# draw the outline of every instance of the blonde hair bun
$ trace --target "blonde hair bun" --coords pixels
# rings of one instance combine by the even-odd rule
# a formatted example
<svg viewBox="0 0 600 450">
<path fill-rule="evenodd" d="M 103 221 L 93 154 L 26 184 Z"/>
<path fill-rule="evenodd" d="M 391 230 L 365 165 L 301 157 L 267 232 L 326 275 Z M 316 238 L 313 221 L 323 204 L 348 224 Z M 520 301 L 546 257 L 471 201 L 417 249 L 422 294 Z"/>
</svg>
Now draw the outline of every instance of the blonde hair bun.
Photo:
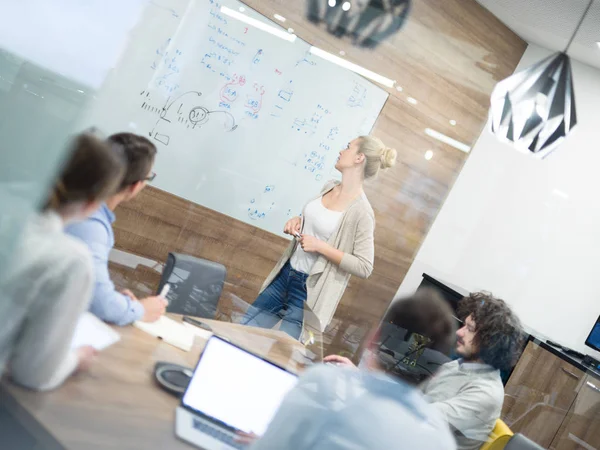
<svg viewBox="0 0 600 450">
<path fill-rule="evenodd" d="M 384 143 L 379 138 L 372 136 L 361 136 L 359 152 L 365 155 L 364 172 L 365 179 L 376 177 L 380 169 L 385 169 L 391 167 L 395 164 L 397 156 L 396 150 L 386 147 Z"/>
<path fill-rule="evenodd" d="M 380 160 L 380 165 L 381 169 L 386 169 L 394 166 L 396 162 L 397 158 L 397 150 L 390 148 L 384 148 L 381 155 Z"/>
</svg>

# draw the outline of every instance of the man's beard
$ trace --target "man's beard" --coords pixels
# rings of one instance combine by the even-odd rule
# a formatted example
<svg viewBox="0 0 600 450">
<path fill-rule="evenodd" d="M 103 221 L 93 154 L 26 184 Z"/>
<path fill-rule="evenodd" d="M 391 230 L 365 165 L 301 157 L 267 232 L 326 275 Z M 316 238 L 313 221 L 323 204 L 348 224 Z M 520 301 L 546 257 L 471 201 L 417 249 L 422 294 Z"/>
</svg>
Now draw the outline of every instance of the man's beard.
<svg viewBox="0 0 600 450">
<path fill-rule="evenodd" d="M 471 362 L 479 360 L 479 354 L 475 353 L 471 353 L 467 355 L 461 355 L 461 359 L 462 358 L 464 362 Z"/>
<path fill-rule="evenodd" d="M 460 351 L 456 350 L 456 354 L 460 356 L 465 362 L 470 362 L 475 361 L 479 359 L 479 355 L 478 352 L 473 352 L 467 353 L 464 351 Z M 458 343 L 464 346 L 464 342 L 463 343 L 462 341 Z"/>
</svg>

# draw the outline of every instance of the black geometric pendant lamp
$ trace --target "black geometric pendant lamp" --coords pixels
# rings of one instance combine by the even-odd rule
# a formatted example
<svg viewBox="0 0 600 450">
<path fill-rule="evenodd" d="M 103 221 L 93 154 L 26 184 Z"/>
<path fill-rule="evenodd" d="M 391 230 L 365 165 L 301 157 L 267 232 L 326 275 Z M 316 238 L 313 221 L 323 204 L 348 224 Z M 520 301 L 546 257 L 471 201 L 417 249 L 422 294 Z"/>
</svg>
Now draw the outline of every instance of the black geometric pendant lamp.
<svg viewBox="0 0 600 450">
<path fill-rule="evenodd" d="M 529 152 L 538 158 L 543 158 L 553 151 L 565 139 L 577 122 L 570 58 L 567 56 L 567 52 L 593 2 L 590 1 L 564 52 L 558 52 L 530 67 L 513 75 L 498 83 L 492 93 L 490 115 L 491 132 L 502 141 L 511 143 L 517 149 Z"/>
</svg>

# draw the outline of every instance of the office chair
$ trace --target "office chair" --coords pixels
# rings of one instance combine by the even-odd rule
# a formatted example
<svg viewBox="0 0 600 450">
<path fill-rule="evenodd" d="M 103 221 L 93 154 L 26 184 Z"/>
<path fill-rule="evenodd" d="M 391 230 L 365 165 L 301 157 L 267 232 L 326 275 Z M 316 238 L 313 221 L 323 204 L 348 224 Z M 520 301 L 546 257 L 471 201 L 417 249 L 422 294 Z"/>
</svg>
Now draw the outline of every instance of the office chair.
<svg viewBox="0 0 600 450">
<path fill-rule="evenodd" d="M 507 444 L 514 434 L 506 424 L 502 420 L 498 419 L 495 424 L 494 428 L 490 434 L 488 442 L 483 445 L 479 450 L 505 450 Z"/>
<path fill-rule="evenodd" d="M 188 255 L 173 253 L 169 253 L 161 278 L 157 293 L 159 293 L 167 282 L 170 286 L 170 290 L 167 296 L 169 303 L 167 310 L 169 312 L 211 319 L 215 318 L 217 307 L 227 273 L 225 266 L 221 264 Z"/>
<path fill-rule="evenodd" d="M 216 320 L 233 323 L 242 323 L 251 305 L 247 302 L 233 293 L 231 292 L 225 292 L 221 298 L 218 313 L 216 317 Z"/>
<path fill-rule="evenodd" d="M 512 437 L 509 441 L 504 450 L 544 450 L 543 447 L 532 441 L 523 435 L 518 433 Z"/>
</svg>

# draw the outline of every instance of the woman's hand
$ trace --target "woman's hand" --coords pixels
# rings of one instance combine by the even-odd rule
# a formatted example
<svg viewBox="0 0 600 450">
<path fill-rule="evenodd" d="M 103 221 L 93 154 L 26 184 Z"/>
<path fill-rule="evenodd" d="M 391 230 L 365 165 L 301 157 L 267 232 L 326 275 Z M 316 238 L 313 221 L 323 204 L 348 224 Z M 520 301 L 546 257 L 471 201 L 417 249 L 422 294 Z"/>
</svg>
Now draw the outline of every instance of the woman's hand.
<svg viewBox="0 0 600 450">
<path fill-rule="evenodd" d="M 299 242 L 303 250 L 308 253 L 321 253 L 323 249 L 327 244 L 324 242 L 313 236 L 307 235 L 302 235 Z"/>
<path fill-rule="evenodd" d="M 96 356 L 98 352 L 94 347 L 87 345 L 79 347 L 75 351 L 78 359 L 77 370 L 82 371 L 88 370 L 94 361 Z"/>
<path fill-rule="evenodd" d="M 295 217 L 286 222 L 284 229 L 284 233 L 287 234 L 294 236 L 297 234 L 300 234 L 301 226 L 302 222 L 300 217 Z"/>
</svg>

